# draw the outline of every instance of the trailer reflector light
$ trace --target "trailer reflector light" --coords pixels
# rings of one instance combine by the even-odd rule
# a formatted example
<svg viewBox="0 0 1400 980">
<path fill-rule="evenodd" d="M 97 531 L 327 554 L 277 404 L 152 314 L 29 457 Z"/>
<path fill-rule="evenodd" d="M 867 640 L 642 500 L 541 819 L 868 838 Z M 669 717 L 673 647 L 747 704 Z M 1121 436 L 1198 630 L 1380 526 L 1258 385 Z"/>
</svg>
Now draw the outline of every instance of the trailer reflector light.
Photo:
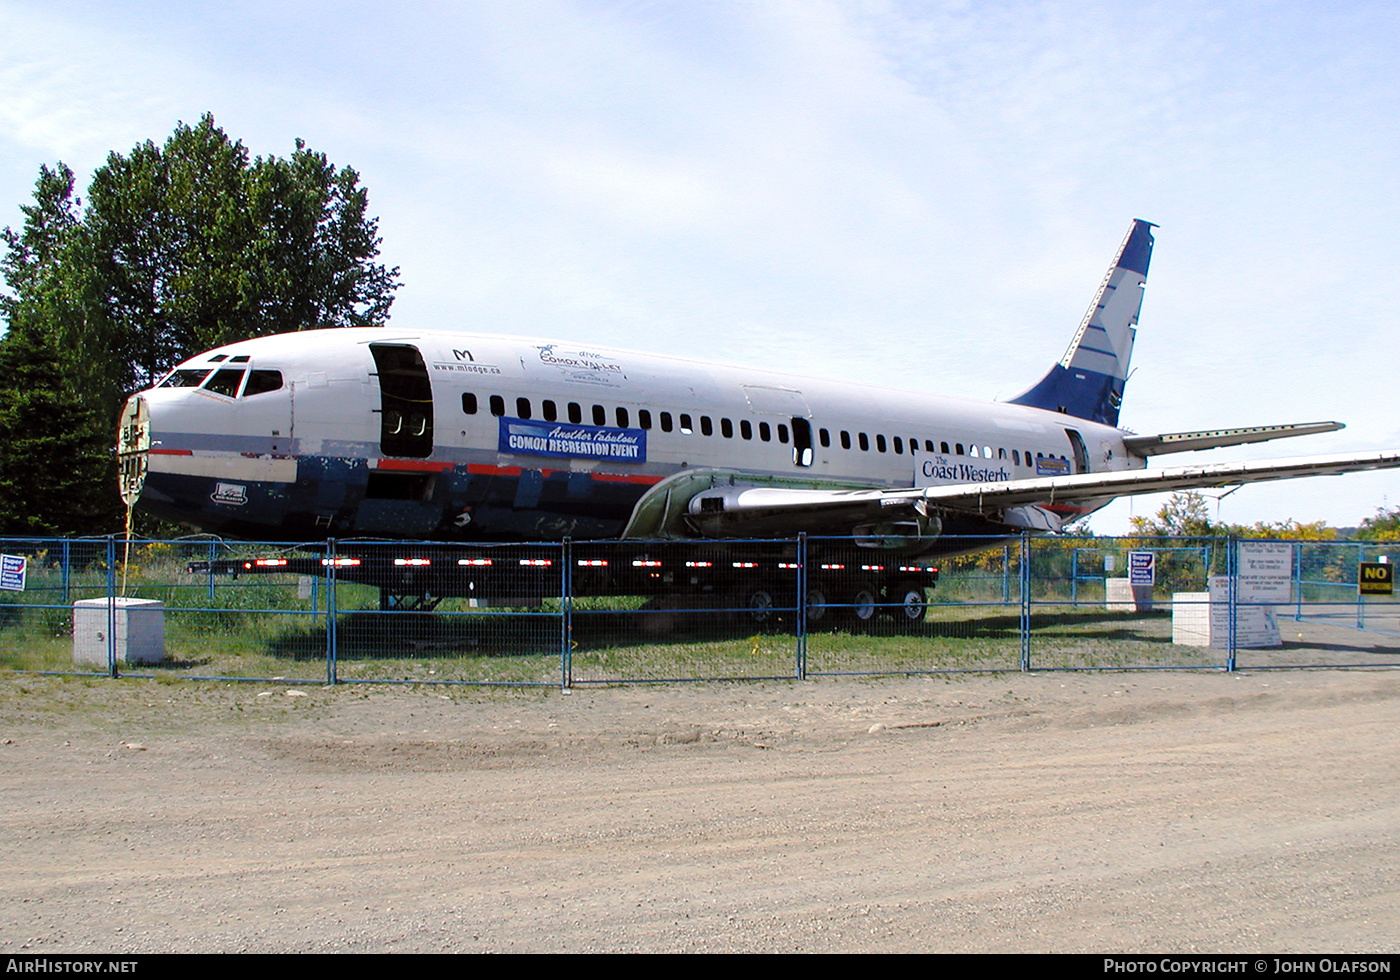
<svg viewBox="0 0 1400 980">
<path fill-rule="evenodd" d="M 608 567 L 608 561 L 600 559 L 581 559 L 577 561 L 578 566 L 591 567 Z"/>
<path fill-rule="evenodd" d="M 937 574 L 939 570 L 937 566 L 900 566 L 898 570 L 902 572 L 925 573 Z"/>
<path fill-rule="evenodd" d="M 551 559 L 540 559 L 518 559 L 519 566 L 538 567 L 549 567 L 553 563 Z"/>
<path fill-rule="evenodd" d="M 421 558 L 396 558 L 393 563 L 397 566 L 429 566 L 431 563 L 431 559 Z"/>
<path fill-rule="evenodd" d="M 884 566 L 880 565 L 862 565 L 861 568 L 865 571 L 884 571 Z"/>
<path fill-rule="evenodd" d="M 714 563 L 710 561 L 686 561 L 686 567 L 695 568 L 708 568 L 713 567 Z"/>
<path fill-rule="evenodd" d="M 733 568 L 749 569 L 758 567 L 757 563 L 753 562 L 731 562 Z"/>
<path fill-rule="evenodd" d="M 632 567 L 645 567 L 649 568 L 662 566 L 662 562 L 659 560 L 647 559 L 637 559 L 632 561 Z"/>
<path fill-rule="evenodd" d="M 332 559 L 321 559 L 322 566 L 347 567 L 359 566 L 361 563 L 360 559 L 354 558 L 336 558 Z"/>
<path fill-rule="evenodd" d="M 255 559 L 254 565 L 261 567 L 282 567 L 288 564 L 287 559 Z"/>
<path fill-rule="evenodd" d="M 821 567 L 824 570 L 844 570 L 846 565 L 837 563 L 835 564 L 822 564 Z"/>
<path fill-rule="evenodd" d="M 459 559 L 457 564 L 461 566 L 489 566 L 493 564 L 493 560 L 488 558 L 474 558 L 470 559 Z"/>
</svg>

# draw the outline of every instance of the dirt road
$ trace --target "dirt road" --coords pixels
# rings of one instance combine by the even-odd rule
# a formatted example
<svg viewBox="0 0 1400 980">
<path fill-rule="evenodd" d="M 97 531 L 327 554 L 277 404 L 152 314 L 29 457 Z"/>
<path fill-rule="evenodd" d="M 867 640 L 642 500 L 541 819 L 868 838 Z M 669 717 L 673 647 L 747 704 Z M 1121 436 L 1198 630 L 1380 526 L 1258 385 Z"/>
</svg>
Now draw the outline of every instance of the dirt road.
<svg viewBox="0 0 1400 980">
<path fill-rule="evenodd" d="M 1396 951 L 1400 937 L 1400 671 L 1040 674 L 536 691 L 87 681 L 0 674 L 0 947 L 9 952 L 144 951 Z"/>
</svg>

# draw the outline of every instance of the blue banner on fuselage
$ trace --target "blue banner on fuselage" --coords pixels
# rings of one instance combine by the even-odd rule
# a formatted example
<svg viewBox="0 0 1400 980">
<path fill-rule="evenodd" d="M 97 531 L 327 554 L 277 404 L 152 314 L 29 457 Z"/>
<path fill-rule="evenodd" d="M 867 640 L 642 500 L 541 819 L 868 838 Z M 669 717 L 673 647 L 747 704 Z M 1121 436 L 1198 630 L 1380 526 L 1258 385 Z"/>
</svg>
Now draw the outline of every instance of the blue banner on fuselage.
<svg viewBox="0 0 1400 980">
<path fill-rule="evenodd" d="M 615 462 L 642 463 L 646 461 L 646 431 L 641 429 L 605 427 L 500 417 L 498 451 L 503 453 L 584 458 Z"/>
</svg>

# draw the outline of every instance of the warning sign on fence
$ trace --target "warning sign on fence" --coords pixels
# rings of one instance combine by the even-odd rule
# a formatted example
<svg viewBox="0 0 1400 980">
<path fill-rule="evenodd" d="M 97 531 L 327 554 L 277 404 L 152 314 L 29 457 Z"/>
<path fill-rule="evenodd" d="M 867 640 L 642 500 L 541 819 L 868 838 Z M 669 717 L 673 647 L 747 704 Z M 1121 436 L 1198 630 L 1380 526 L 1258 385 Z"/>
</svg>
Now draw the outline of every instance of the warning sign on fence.
<svg viewBox="0 0 1400 980">
<path fill-rule="evenodd" d="M 1393 578 L 1394 566 L 1385 562 L 1360 562 L 1358 576 L 1358 590 L 1361 595 L 1389 595 L 1393 593 Z"/>
</svg>

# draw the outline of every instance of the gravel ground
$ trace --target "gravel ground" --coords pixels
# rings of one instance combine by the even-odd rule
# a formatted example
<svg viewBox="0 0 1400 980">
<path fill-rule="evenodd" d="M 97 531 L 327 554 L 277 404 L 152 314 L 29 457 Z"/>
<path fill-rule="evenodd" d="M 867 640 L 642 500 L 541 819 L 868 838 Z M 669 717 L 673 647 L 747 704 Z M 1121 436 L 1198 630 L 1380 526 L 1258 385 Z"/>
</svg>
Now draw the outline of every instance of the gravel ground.
<svg viewBox="0 0 1400 980">
<path fill-rule="evenodd" d="M 298 951 L 1267 951 L 1396 952 L 1400 937 L 1400 671 L 1374 670 L 1239 673 L 1011 674 L 534 691 L 88 680 L 0 674 L 0 947 L 9 952 Z"/>
</svg>

